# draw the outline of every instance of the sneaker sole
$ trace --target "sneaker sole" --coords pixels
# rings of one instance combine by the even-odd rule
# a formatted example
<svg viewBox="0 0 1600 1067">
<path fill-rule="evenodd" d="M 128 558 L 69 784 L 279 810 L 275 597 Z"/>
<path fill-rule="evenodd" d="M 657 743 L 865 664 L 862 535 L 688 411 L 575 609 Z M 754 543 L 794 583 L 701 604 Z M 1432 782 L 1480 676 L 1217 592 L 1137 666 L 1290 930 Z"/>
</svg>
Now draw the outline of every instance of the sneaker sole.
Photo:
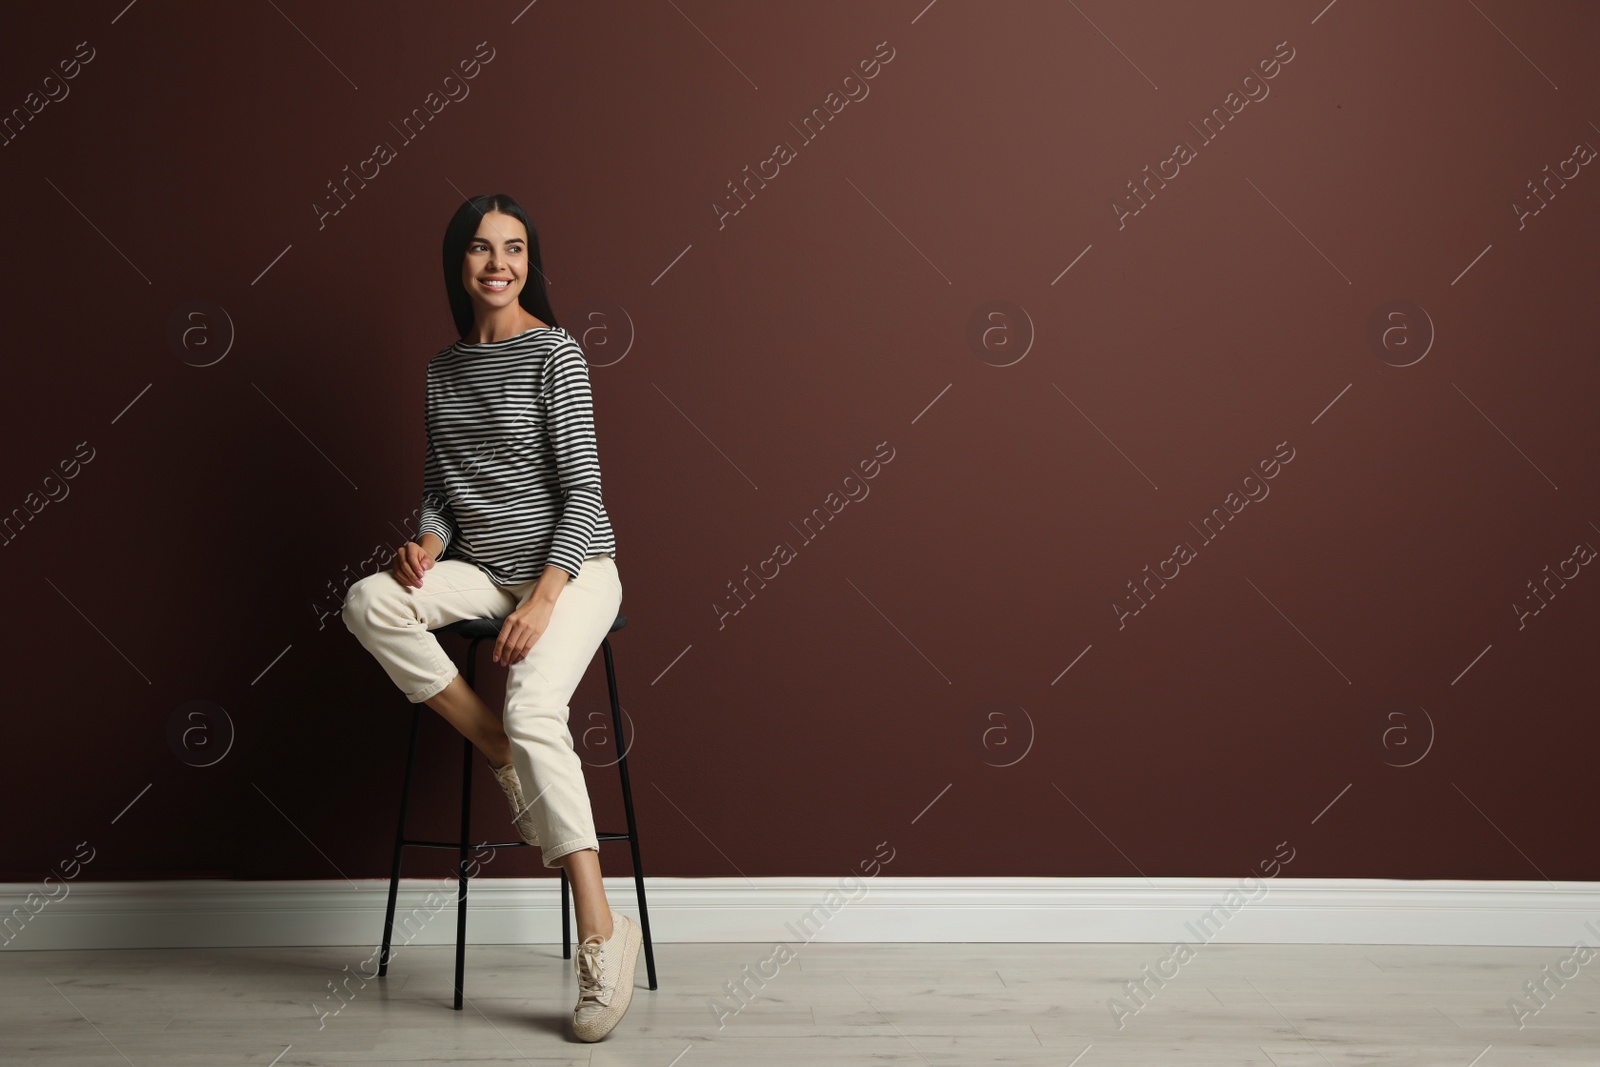
<svg viewBox="0 0 1600 1067">
<path fill-rule="evenodd" d="M 609 1034 L 620 1021 L 630 1005 L 634 989 L 636 968 L 639 951 L 642 946 L 642 930 L 638 924 L 625 916 L 619 916 L 627 925 L 623 946 L 623 958 L 618 980 L 618 989 L 608 1013 L 595 1019 L 590 1025 L 603 1028 L 589 1037 L 574 1025 L 574 1031 L 581 1040 L 592 1042 L 600 1040 Z"/>
</svg>

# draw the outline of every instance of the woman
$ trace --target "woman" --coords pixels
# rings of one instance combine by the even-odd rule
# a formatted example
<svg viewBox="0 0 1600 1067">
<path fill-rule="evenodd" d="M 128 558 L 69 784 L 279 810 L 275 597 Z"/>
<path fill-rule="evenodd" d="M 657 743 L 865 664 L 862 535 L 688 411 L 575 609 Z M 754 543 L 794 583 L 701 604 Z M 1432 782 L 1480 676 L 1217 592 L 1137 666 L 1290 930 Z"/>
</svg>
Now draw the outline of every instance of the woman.
<svg viewBox="0 0 1600 1067">
<path fill-rule="evenodd" d="M 580 991 L 572 1026 L 580 1040 L 597 1041 L 615 1026 L 630 1003 L 641 936 L 637 923 L 610 908 L 601 878 L 596 834 L 582 769 L 568 729 L 568 701 L 618 613 L 622 592 L 615 561 L 615 537 L 604 508 L 587 366 L 577 341 L 555 323 L 547 297 L 535 228 L 515 200 L 501 193 L 463 202 L 446 229 L 443 250 L 446 289 L 460 339 L 433 356 L 427 370 L 424 496 L 418 538 L 399 547 L 391 571 L 371 575 L 351 585 L 342 614 L 346 624 L 412 702 L 424 702 L 443 716 L 485 756 L 507 796 L 522 840 L 540 846 L 543 865 L 564 867 L 574 892 L 579 941 L 574 961 Z M 467 685 L 431 631 L 459 619 L 505 617 L 492 657 L 509 668 L 503 717 L 496 717 Z"/>
</svg>

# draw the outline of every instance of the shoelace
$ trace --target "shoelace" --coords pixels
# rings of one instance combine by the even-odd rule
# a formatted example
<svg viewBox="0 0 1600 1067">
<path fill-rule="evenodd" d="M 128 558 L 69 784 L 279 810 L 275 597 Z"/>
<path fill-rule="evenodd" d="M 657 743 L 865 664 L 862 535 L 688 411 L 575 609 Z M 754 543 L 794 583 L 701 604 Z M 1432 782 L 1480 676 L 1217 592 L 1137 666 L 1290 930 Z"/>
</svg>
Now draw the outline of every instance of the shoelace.
<svg viewBox="0 0 1600 1067">
<path fill-rule="evenodd" d="M 503 768 L 491 768 L 503 790 L 518 803 L 522 802 L 520 780 L 516 774 L 514 765 L 508 765 Z"/>
<path fill-rule="evenodd" d="M 525 838 L 534 835 L 530 813 L 531 805 L 525 800 L 513 765 L 508 765 L 504 768 L 490 768 L 510 801 L 513 812 L 513 821 Z"/>
<path fill-rule="evenodd" d="M 587 1001 L 609 1007 L 612 990 L 604 988 L 603 981 L 604 965 L 604 953 L 601 945 L 584 943 L 579 945 L 575 963 L 580 988 L 579 1005 Z"/>
</svg>

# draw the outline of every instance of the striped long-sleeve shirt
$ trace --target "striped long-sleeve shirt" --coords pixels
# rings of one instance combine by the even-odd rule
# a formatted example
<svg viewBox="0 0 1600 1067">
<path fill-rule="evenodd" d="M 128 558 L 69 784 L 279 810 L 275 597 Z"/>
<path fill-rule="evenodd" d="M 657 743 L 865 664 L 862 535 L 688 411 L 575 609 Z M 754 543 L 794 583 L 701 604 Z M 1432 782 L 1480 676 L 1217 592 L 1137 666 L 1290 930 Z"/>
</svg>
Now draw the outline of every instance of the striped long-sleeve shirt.
<svg viewBox="0 0 1600 1067">
<path fill-rule="evenodd" d="M 586 557 L 602 553 L 616 554 L 615 538 L 603 501 L 588 367 L 577 341 L 561 327 L 540 327 L 496 342 L 454 343 L 431 358 L 427 372 L 425 420 L 427 435 L 423 502 L 418 534 L 433 532 L 445 545 L 438 558 L 473 562 L 500 586 L 532 581 L 551 563 L 576 577 Z"/>
</svg>

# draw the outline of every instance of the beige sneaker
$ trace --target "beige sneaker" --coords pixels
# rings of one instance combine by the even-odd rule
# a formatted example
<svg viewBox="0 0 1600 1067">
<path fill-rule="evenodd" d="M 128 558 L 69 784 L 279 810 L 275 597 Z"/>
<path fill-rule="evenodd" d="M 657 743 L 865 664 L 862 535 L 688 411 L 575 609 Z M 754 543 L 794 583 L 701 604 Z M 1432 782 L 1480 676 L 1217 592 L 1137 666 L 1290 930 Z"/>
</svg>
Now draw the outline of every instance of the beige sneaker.
<svg viewBox="0 0 1600 1067">
<path fill-rule="evenodd" d="M 539 843 L 534 827 L 529 804 L 523 796 L 514 763 L 502 768 L 491 768 L 509 802 L 514 822 L 524 842 L 536 847 Z"/>
<path fill-rule="evenodd" d="M 580 1040 L 593 1042 L 605 1037 L 618 1023 L 629 1006 L 634 988 L 634 975 L 642 938 L 640 926 L 627 916 L 613 911 L 613 933 L 610 939 L 603 940 L 595 934 L 577 946 L 574 961 L 579 987 L 579 997 L 573 1016 L 573 1031 Z"/>
</svg>

